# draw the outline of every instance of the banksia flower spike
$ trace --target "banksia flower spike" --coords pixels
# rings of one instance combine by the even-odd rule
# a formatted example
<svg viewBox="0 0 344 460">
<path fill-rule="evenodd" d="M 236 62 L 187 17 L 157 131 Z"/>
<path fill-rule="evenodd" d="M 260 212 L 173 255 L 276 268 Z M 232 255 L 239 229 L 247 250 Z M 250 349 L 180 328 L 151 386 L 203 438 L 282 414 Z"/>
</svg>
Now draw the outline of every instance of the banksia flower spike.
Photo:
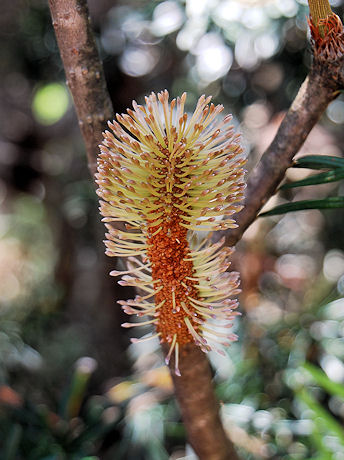
<svg viewBox="0 0 344 460">
<path fill-rule="evenodd" d="M 168 91 L 162 91 L 157 96 L 153 93 L 147 98 L 145 107 L 133 102 L 133 110 L 128 109 L 126 114 L 116 116 L 117 121 L 107 123 L 113 133 L 106 131 L 98 160 L 97 182 L 99 186 L 97 193 L 101 198 L 100 210 L 107 229 L 105 245 L 107 256 L 128 257 L 128 271 L 111 271 L 112 276 L 123 275 L 120 284 L 139 288 L 144 293 L 131 300 L 119 302 L 126 313 L 146 318 L 141 322 L 123 323 L 124 328 L 153 324 L 155 332 L 147 337 L 131 340 L 137 342 L 155 337 L 168 346 L 166 362 L 174 355 L 175 373 L 180 376 L 178 364 L 179 353 L 184 345 L 194 341 L 205 353 L 213 349 L 221 352 L 217 344 L 226 345 L 237 338 L 229 329 L 236 314 L 237 301 L 230 298 L 238 293 L 239 273 L 227 272 L 231 249 L 222 246 L 224 241 L 211 244 L 211 231 L 237 227 L 231 216 L 240 210 L 244 187 L 244 160 L 238 137 L 229 124 L 231 116 L 224 117 L 222 121 L 215 120 L 224 106 L 211 104 L 211 97 L 201 96 L 191 117 L 184 111 L 186 93 L 169 103 Z M 125 230 L 116 229 L 111 223 L 120 221 L 125 223 Z"/>
<path fill-rule="evenodd" d="M 309 25 L 313 41 L 314 54 L 318 59 L 327 61 L 336 59 L 342 57 L 344 54 L 344 36 L 343 25 L 339 17 L 332 11 L 328 0 L 309 0 L 310 16 Z"/>
</svg>

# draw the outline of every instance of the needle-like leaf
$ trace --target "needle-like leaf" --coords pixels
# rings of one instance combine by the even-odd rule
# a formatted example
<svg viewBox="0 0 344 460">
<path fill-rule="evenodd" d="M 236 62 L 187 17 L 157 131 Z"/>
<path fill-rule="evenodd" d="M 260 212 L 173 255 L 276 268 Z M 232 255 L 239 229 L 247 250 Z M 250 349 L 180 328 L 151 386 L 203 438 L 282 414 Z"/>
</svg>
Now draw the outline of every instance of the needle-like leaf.
<svg viewBox="0 0 344 460">
<path fill-rule="evenodd" d="M 270 210 L 259 214 L 259 217 L 269 216 L 283 214 L 296 211 L 312 209 L 325 209 L 340 208 L 344 207 L 344 197 L 328 197 L 328 198 L 316 200 L 305 200 L 287 203 L 277 206 Z"/>
<path fill-rule="evenodd" d="M 284 184 L 280 187 L 280 190 L 288 189 L 298 187 L 311 185 L 324 184 L 338 181 L 344 178 L 344 166 L 343 168 L 339 168 L 329 171 L 314 175 L 305 179 L 297 181 Z"/>
</svg>

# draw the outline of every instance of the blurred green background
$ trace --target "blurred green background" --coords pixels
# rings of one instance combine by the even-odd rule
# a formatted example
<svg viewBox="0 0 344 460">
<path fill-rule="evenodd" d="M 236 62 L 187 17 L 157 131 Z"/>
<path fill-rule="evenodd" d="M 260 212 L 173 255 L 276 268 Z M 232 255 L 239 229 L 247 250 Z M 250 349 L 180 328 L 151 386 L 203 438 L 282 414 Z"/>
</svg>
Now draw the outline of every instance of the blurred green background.
<svg viewBox="0 0 344 460">
<path fill-rule="evenodd" d="M 119 328 L 124 316 L 115 301 L 132 295 L 107 275 L 116 263 L 103 257 L 103 234 L 94 187 L 87 169 L 85 151 L 68 91 L 46 0 L 2 0 L 0 20 L 0 427 L 0 460 L 195 460 L 195 456 L 185 440 L 185 432 L 173 398 L 170 379 L 157 344 L 130 345 L 128 332 Z M 240 339 L 226 351 L 226 357 L 210 355 L 225 428 L 244 459 L 344 459 L 344 253 L 343 210 L 329 211 L 312 210 L 258 219 L 245 234 L 235 253 L 233 267 L 241 271 L 243 292 L 240 299 L 242 316 L 234 326 Z M 131 1 L 89 0 L 89 7 L 115 112 L 123 112 L 133 99 L 142 101 L 145 94 L 167 88 L 173 97 L 187 91 L 190 111 L 201 94 L 212 94 L 215 102 L 224 104 L 242 135 L 250 171 L 271 140 L 282 117 L 309 69 L 311 56 L 307 27 L 308 3 L 303 0 L 241 0 Z M 344 112 L 344 99 L 341 94 L 330 106 L 307 140 L 301 154 L 342 155 Z M 269 201 L 266 208 L 289 201 L 343 195 L 342 181 L 323 185 L 284 190 Z M 289 169 L 287 181 L 307 178 L 309 169 Z M 331 1 L 334 11 L 343 19 L 343 1 Z"/>
</svg>

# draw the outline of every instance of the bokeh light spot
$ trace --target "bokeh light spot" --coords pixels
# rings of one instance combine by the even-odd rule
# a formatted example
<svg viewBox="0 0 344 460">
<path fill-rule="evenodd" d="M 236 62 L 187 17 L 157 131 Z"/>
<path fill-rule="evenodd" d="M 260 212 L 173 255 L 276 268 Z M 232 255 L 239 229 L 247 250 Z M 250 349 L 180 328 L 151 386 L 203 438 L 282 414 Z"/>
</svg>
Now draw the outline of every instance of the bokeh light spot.
<svg viewBox="0 0 344 460">
<path fill-rule="evenodd" d="M 156 64 L 158 60 L 158 53 L 154 51 L 152 47 L 148 48 L 132 47 L 128 47 L 124 52 L 121 58 L 120 62 L 120 66 L 124 73 L 131 76 L 136 77 L 140 77 L 147 74 L 152 71 Z"/>
<path fill-rule="evenodd" d="M 240 67 L 247 69 L 251 69 L 256 65 L 258 61 L 258 57 L 255 50 L 254 45 L 254 41 L 253 37 L 249 34 L 245 34 L 240 36 L 237 40 L 235 46 L 235 57 Z"/>
<path fill-rule="evenodd" d="M 32 104 L 32 109 L 35 119 L 40 123 L 44 125 L 52 125 L 61 119 L 65 114 L 69 105 L 69 99 L 68 92 L 65 86 L 59 83 L 50 83 L 38 88 L 37 89 L 34 94 Z"/>
<path fill-rule="evenodd" d="M 201 38 L 194 52 L 197 56 L 196 65 L 198 73 L 202 81 L 206 83 L 213 81 L 225 75 L 229 70 L 233 61 L 233 54 L 231 49 L 225 45 L 221 37 L 215 33 L 208 33 Z"/>
<path fill-rule="evenodd" d="M 266 33 L 256 38 L 254 44 L 255 50 L 257 55 L 262 58 L 267 59 L 274 55 L 276 53 L 279 44 L 277 35 L 270 33 Z"/>
<path fill-rule="evenodd" d="M 184 20 L 184 15 L 180 7 L 176 2 L 172 1 L 167 1 L 157 5 L 155 9 L 153 14 L 152 31 L 156 36 L 163 36 L 172 33 L 180 28 Z"/>
<path fill-rule="evenodd" d="M 324 259 L 323 267 L 323 271 L 325 278 L 331 282 L 336 282 L 344 273 L 344 255 L 343 251 L 334 249 L 327 252 Z"/>
<path fill-rule="evenodd" d="M 332 122 L 336 124 L 340 124 L 344 123 L 344 101 L 342 100 L 334 100 L 328 107 L 326 113 L 328 117 Z"/>
</svg>

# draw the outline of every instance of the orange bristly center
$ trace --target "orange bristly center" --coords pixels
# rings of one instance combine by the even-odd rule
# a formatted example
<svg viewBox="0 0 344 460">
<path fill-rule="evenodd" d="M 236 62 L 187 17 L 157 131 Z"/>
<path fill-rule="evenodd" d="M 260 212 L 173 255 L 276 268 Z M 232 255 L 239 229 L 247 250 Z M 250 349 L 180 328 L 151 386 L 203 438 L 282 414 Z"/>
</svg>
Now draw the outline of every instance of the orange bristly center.
<svg viewBox="0 0 344 460">
<path fill-rule="evenodd" d="M 188 296 L 197 299 L 198 293 L 195 287 L 195 282 L 186 277 L 192 278 L 194 272 L 192 260 L 185 260 L 190 253 L 188 242 L 186 237 L 187 233 L 187 229 L 179 225 L 181 220 L 176 211 L 172 212 L 169 220 L 161 225 L 162 229 L 156 235 L 149 238 L 148 241 L 149 247 L 148 252 L 148 256 L 152 264 L 152 276 L 155 289 L 162 288 L 155 296 L 155 304 L 165 301 L 161 308 L 157 312 L 159 320 L 156 326 L 157 332 L 161 332 L 161 341 L 170 343 L 176 333 L 178 345 L 183 345 L 194 340 L 185 323 L 183 318 L 188 317 L 193 326 L 197 331 L 197 324 L 193 318 L 198 316 L 193 306 L 190 304 Z M 184 307 L 193 315 L 188 314 Z M 152 232 L 157 229 L 153 227 Z"/>
<path fill-rule="evenodd" d="M 195 320 L 198 316 L 194 308 L 190 303 L 189 298 L 198 299 L 198 292 L 195 286 L 196 282 L 186 278 L 192 278 L 194 274 L 193 262 L 189 260 L 190 251 L 187 239 L 187 229 L 181 225 L 181 211 L 174 207 L 174 203 L 178 204 L 180 200 L 173 195 L 181 190 L 175 186 L 181 180 L 174 174 L 180 171 L 177 165 L 185 159 L 184 155 L 168 161 L 169 151 L 159 146 L 160 151 L 166 155 L 164 174 L 173 184 L 169 193 L 166 189 L 161 198 L 166 204 L 165 215 L 162 223 L 156 226 L 151 221 L 150 230 L 152 235 L 148 239 L 148 249 L 147 254 L 152 264 L 152 277 L 154 285 L 154 289 L 158 291 L 155 295 L 155 306 L 164 301 L 163 305 L 158 309 L 157 314 L 159 320 L 156 324 L 157 332 L 161 334 L 161 342 L 171 343 L 175 334 L 177 344 L 182 345 L 195 341 L 184 320 L 187 316 L 196 332 L 199 326 Z"/>
</svg>

